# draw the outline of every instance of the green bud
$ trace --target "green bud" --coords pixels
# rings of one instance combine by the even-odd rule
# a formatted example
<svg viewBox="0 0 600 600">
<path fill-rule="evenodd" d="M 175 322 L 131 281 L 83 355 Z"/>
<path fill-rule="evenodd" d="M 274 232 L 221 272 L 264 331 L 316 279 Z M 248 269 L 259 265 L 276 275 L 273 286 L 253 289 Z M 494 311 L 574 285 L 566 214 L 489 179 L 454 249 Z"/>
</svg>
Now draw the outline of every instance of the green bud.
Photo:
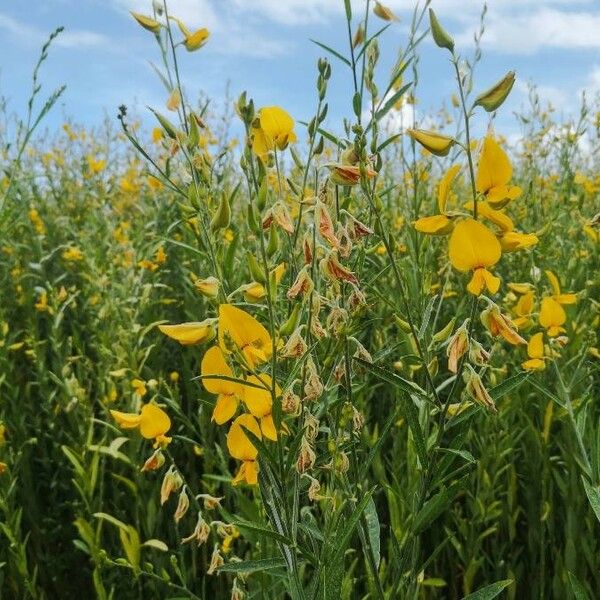
<svg viewBox="0 0 600 600">
<path fill-rule="evenodd" d="M 165 117 L 156 111 L 152 109 L 150 109 L 153 113 L 167 134 L 171 139 L 177 139 L 177 130 L 175 126 Z"/>
<path fill-rule="evenodd" d="M 260 283 L 266 283 L 264 272 L 254 255 L 249 252 L 247 254 L 247 260 L 249 268 L 252 278 L 256 281 Z"/>
<path fill-rule="evenodd" d="M 279 248 L 279 238 L 276 227 L 272 225 L 269 231 L 269 238 L 266 250 L 268 257 L 272 257 Z"/>
<path fill-rule="evenodd" d="M 211 221 L 210 225 L 213 232 L 223 229 L 229 226 L 231 217 L 231 211 L 228 199 L 225 193 L 222 193 L 220 202 L 218 208 Z"/>
<path fill-rule="evenodd" d="M 406 333 L 411 333 L 412 331 L 410 324 L 406 321 L 401 318 L 398 315 L 394 315 L 394 319 L 396 323 L 401 330 Z"/>
<path fill-rule="evenodd" d="M 474 106 L 481 106 L 488 112 L 492 112 L 498 109 L 503 103 L 511 91 L 515 81 L 515 71 L 510 71 L 505 77 L 488 90 L 481 94 L 475 99 Z"/>
<path fill-rule="evenodd" d="M 297 326 L 302 306 L 301 302 L 296 302 L 288 319 L 281 326 L 279 331 L 281 336 L 288 336 L 292 334 Z"/>
<path fill-rule="evenodd" d="M 433 342 L 437 343 L 444 342 L 450 335 L 453 331 L 456 319 L 452 318 L 445 327 L 436 333 L 432 338 Z"/>
<path fill-rule="evenodd" d="M 447 49 L 452 53 L 454 50 L 454 40 L 445 30 L 441 25 L 432 8 L 429 9 L 430 25 L 433 39 L 438 47 Z"/>
</svg>

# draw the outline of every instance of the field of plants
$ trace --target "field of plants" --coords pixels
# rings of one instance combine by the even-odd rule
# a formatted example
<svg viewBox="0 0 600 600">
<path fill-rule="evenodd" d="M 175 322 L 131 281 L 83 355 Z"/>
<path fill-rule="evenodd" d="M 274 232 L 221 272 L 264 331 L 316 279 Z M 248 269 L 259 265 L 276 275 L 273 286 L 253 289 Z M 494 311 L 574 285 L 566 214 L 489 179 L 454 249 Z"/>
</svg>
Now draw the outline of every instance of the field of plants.
<svg viewBox="0 0 600 600">
<path fill-rule="evenodd" d="M 200 52 L 212 41 L 208 29 L 192 30 L 156 1 L 144 14 L 132 13 L 131 24 L 156 39 L 156 86 L 164 92 L 165 105 L 152 107 L 142 124 L 124 105 L 106 126 L 91 130 L 73 121 L 44 134 L 44 122 L 63 90 L 46 97 L 38 86 L 52 53 L 53 33 L 33 74 L 32 98 L 21 119 L 4 107 L 0 125 L 0 593 L 1 599 L 293 599 L 590 599 L 600 596 L 600 98 L 586 97 L 572 120 L 558 119 L 531 88 L 529 107 L 517 116 L 521 140 L 511 145 L 496 122 L 515 83 L 515 72 L 488 73 L 478 44 L 474 52 L 461 49 L 425 0 L 416 5 L 407 37 L 385 37 L 397 16 L 380 2 L 339 0 L 345 9 L 339 27 L 347 31 L 347 48 L 330 48 L 326 39 L 306 99 L 315 109 L 306 123 L 278 104 L 256 106 L 248 89 L 221 114 L 182 89 L 179 55 Z M 421 45 L 432 41 L 455 81 L 455 93 L 440 100 L 440 112 L 392 129 L 390 116 L 419 101 L 419 87 L 430 85 L 418 62 Z M 329 117 L 328 88 L 332 72 L 344 74 L 352 86 L 340 123 Z M 379 68 L 380 45 L 399 41 L 398 60 L 392 72 Z"/>
</svg>

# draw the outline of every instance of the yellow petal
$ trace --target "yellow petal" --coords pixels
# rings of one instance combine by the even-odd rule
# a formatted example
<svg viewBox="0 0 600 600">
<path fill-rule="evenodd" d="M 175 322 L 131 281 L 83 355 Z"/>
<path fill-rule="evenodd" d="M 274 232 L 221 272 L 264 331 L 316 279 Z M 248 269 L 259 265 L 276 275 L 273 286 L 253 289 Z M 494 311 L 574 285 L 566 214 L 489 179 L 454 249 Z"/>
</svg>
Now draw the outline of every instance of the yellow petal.
<svg viewBox="0 0 600 600">
<path fill-rule="evenodd" d="M 167 413 L 155 404 L 150 403 L 143 406 L 141 411 L 140 430 L 141 435 L 147 439 L 152 439 L 163 435 L 171 428 L 171 421 Z"/>
<path fill-rule="evenodd" d="M 201 322 L 190 322 L 173 325 L 160 325 L 159 328 L 162 333 L 184 345 L 190 345 L 197 344 L 208 341 L 214 337 L 214 319 L 208 319 Z"/>
<path fill-rule="evenodd" d="M 253 317 L 244 311 L 230 304 L 222 304 L 219 308 L 219 342 L 222 350 L 228 353 L 228 339 L 244 354 L 250 366 L 253 367 L 268 359 L 272 351 L 272 344 L 270 335 L 266 328 Z"/>
<path fill-rule="evenodd" d="M 529 357 L 533 359 L 539 359 L 543 358 L 544 354 L 543 337 L 543 332 L 539 332 L 532 336 L 528 343 L 527 348 L 527 352 Z"/>
<path fill-rule="evenodd" d="M 257 385 L 262 386 L 262 388 L 247 386 L 244 387 L 244 401 L 248 409 L 253 416 L 260 418 L 271 413 L 272 407 L 272 397 L 271 393 L 272 379 L 268 374 L 262 374 L 259 376 L 252 375 L 247 378 L 247 382 Z M 276 394 L 281 395 L 281 389 L 276 384 Z"/>
<path fill-rule="evenodd" d="M 512 176 L 512 167 L 506 154 L 490 134 L 485 137 L 479 161 L 476 179 L 476 188 L 478 192 L 485 193 L 492 188 L 500 186 L 506 186 L 509 182 Z"/>
<path fill-rule="evenodd" d="M 423 217 L 414 222 L 414 226 L 416 230 L 422 233 L 433 235 L 443 235 L 449 233 L 453 227 L 453 220 L 442 214 Z"/>
<path fill-rule="evenodd" d="M 141 417 L 140 415 L 132 413 L 127 413 L 119 411 L 114 410 L 110 410 L 111 415 L 115 420 L 120 427 L 126 429 L 135 428 L 140 425 Z"/>
<path fill-rule="evenodd" d="M 526 234 L 513 231 L 508 231 L 500 239 L 501 248 L 505 252 L 510 252 L 531 247 L 535 245 L 539 242 L 539 238 L 534 234 Z"/>
<path fill-rule="evenodd" d="M 490 207 L 489 203 L 485 201 L 478 202 L 478 211 L 482 217 L 486 219 L 498 227 L 504 232 L 511 232 L 514 228 L 514 223 L 507 215 Z M 469 203 L 469 207 L 472 211 L 473 202 Z"/>
<path fill-rule="evenodd" d="M 557 335 L 566 321 L 566 313 L 560 304 L 552 298 L 547 297 L 542 299 L 539 319 L 540 325 L 548 330 L 548 335 L 553 336 Z"/>
<path fill-rule="evenodd" d="M 201 362 L 200 372 L 202 376 L 222 376 L 234 378 L 234 373 L 227 363 L 223 354 L 219 346 L 212 346 L 204 355 Z M 227 380 L 215 379 L 202 379 L 202 384 L 208 392 L 215 394 L 232 394 L 241 395 L 241 385 Z"/>
<path fill-rule="evenodd" d="M 496 186 L 489 190 L 486 197 L 491 207 L 495 209 L 500 209 L 513 200 L 519 197 L 522 193 L 521 187 L 516 186 Z"/>
<path fill-rule="evenodd" d="M 259 453 L 246 434 L 244 430 L 245 429 L 253 433 L 257 438 L 262 439 L 262 436 L 259 424 L 253 416 L 249 414 L 244 414 L 237 417 L 231 426 L 227 436 L 227 445 L 230 455 L 239 460 L 254 461 Z"/>
<path fill-rule="evenodd" d="M 438 210 L 440 214 L 444 213 L 446 209 L 447 200 L 451 185 L 454 179 L 460 170 L 461 166 L 457 164 L 448 169 L 440 181 L 438 189 Z"/>
<path fill-rule="evenodd" d="M 235 477 L 232 482 L 234 486 L 240 483 L 245 482 L 250 485 L 256 485 L 258 480 L 258 462 L 254 461 L 244 461 Z"/>
<path fill-rule="evenodd" d="M 555 299 L 558 303 L 563 305 L 574 304 L 577 302 L 577 298 L 576 294 L 570 293 L 566 294 L 560 294 L 555 296 Z"/>
<path fill-rule="evenodd" d="M 229 394 L 221 394 L 218 398 L 213 411 L 212 418 L 219 426 L 229 421 L 234 415 L 237 409 L 239 402 L 236 396 Z"/>
<path fill-rule="evenodd" d="M 545 368 L 545 362 L 541 359 L 530 359 L 522 363 L 522 368 L 525 370 L 540 370 Z"/>
<path fill-rule="evenodd" d="M 561 294 L 561 290 L 560 285 L 558 279 L 555 274 L 551 271 L 546 269 L 545 273 L 549 281 L 553 291 L 553 295 L 557 296 Z"/>
<path fill-rule="evenodd" d="M 274 422 L 272 414 L 268 414 L 261 418 L 260 422 L 261 428 L 262 433 L 264 437 L 272 441 L 277 441 L 277 433 Z"/>
<path fill-rule="evenodd" d="M 525 294 L 529 293 L 532 289 L 532 284 L 528 283 L 512 283 L 512 282 L 507 284 L 508 288 L 514 292 L 518 294 Z"/>
<path fill-rule="evenodd" d="M 454 268 L 460 271 L 467 271 L 482 267 L 489 267 L 497 263 L 501 255 L 501 248 L 497 239 L 487 227 L 473 219 L 466 219 L 455 226 L 449 241 L 449 259 Z"/>
<path fill-rule="evenodd" d="M 203 46 L 206 42 L 209 37 L 209 32 L 206 28 L 202 28 L 189 35 L 185 37 L 184 44 L 186 49 L 191 52 L 196 50 Z"/>
</svg>

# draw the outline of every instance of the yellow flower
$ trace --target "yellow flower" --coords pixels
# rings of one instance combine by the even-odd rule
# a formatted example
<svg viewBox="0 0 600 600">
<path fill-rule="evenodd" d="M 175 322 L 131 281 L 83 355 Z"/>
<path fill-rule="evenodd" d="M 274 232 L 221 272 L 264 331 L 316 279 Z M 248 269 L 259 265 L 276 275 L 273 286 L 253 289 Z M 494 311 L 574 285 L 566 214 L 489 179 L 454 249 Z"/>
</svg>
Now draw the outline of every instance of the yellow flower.
<svg viewBox="0 0 600 600">
<path fill-rule="evenodd" d="M 241 384 L 225 379 L 220 379 L 204 378 L 207 376 L 223 376 L 229 378 L 234 378 L 234 374 L 232 370 L 226 362 L 222 351 L 219 346 L 213 346 L 205 353 L 201 362 L 201 373 L 203 385 L 208 392 L 218 396 L 216 404 L 213 411 L 212 418 L 216 423 L 220 425 L 230 420 L 236 412 L 239 402 L 243 395 L 244 390 Z"/>
<path fill-rule="evenodd" d="M 253 317 L 244 311 L 230 304 L 222 304 L 219 308 L 219 344 L 224 353 L 231 352 L 231 341 L 241 353 L 250 368 L 253 368 L 269 359 L 272 353 L 272 342 L 269 331 Z"/>
<path fill-rule="evenodd" d="M 258 452 L 244 431 L 246 429 L 254 434 L 257 438 L 262 439 L 261 431 L 258 423 L 252 415 L 248 414 L 244 414 L 237 417 L 231 426 L 227 436 L 227 446 L 230 454 L 233 458 L 244 461 L 233 481 L 234 486 L 243 481 L 251 485 L 257 484 L 258 466 L 256 460 Z"/>
<path fill-rule="evenodd" d="M 553 292 L 552 298 L 561 305 L 565 305 L 574 304 L 577 302 L 577 298 L 576 294 L 572 293 L 562 294 L 560 286 L 558 279 L 554 273 L 550 270 L 546 270 L 545 272 L 548 279 L 552 288 Z"/>
<path fill-rule="evenodd" d="M 207 28 L 201 28 L 191 33 L 184 24 L 178 19 L 174 18 L 184 37 L 183 44 L 188 51 L 192 52 L 202 47 L 208 39 L 210 34 Z"/>
<path fill-rule="evenodd" d="M 264 160 L 269 152 L 277 149 L 284 150 L 290 142 L 295 142 L 297 138 L 294 132 L 294 121 L 290 115 L 280 107 L 274 106 L 260 108 L 258 115 L 252 125 L 252 148 L 255 154 Z"/>
<path fill-rule="evenodd" d="M 271 393 L 272 383 L 272 378 L 266 374 L 261 374 L 260 376 L 252 375 L 247 378 L 247 382 L 262 387 L 244 386 L 244 402 L 250 413 L 259 420 L 262 433 L 265 438 L 273 441 L 277 440 L 277 433 L 273 419 L 272 412 L 272 397 Z M 281 395 L 281 388 L 276 383 L 275 388 L 275 393 L 277 396 Z"/>
<path fill-rule="evenodd" d="M 422 233 L 434 235 L 444 235 L 450 232 L 453 227 L 453 220 L 446 214 L 446 206 L 451 184 L 460 169 L 460 165 L 453 165 L 444 175 L 439 183 L 437 201 L 439 214 L 436 215 L 423 217 L 414 222 L 414 226 L 416 230 Z"/>
<path fill-rule="evenodd" d="M 134 390 L 135 392 L 138 396 L 142 397 L 146 395 L 147 391 L 146 385 L 144 381 L 136 378 L 131 381 L 131 386 Z"/>
<path fill-rule="evenodd" d="M 168 444 L 171 439 L 165 436 L 171 427 L 171 421 L 168 415 L 157 404 L 148 403 L 143 406 L 139 414 L 122 412 L 114 410 L 109 411 L 112 416 L 120 427 L 124 429 L 134 429 L 139 428 L 140 434 L 146 439 L 155 439 L 155 447 Z"/>
<path fill-rule="evenodd" d="M 28 212 L 29 218 L 35 229 L 38 234 L 42 235 L 46 232 L 45 226 L 36 208 L 31 208 Z"/>
<path fill-rule="evenodd" d="M 527 234 L 514 231 L 510 231 L 503 234 L 500 238 L 501 247 L 503 252 L 510 252 L 531 247 L 537 244 L 540 241 L 536 235 L 531 233 Z"/>
<path fill-rule="evenodd" d="M 210 298 L 214 298 L 218 295 L 220 284 L 219 280 L 213 276 L 211 276 L 205 279 L 199 279 L 195 281 L 194 285 L 197 291 L 201 293 L 202 295 Z"/>
<path fill-rule="evenodd" d="M 472 219 L 468 219 L 458 223 L 453 230 L 449 243 L 449 258 L 453 267 L 462 272 L 473 271 L 473 275 L 467 287 L 468 292 L 478 296 L 486 288 L 492 293 L 497 293 L 501 280 L 486 269 L 496 264 L 501 256 L 501 247 L 493 233 L 484 225 Z"/>
<path fill-rule="evenodd" d="M 523 191 L 518 187 L 509 185 L 512 175 L 512 167 L 507 155 L 491 135 L 487 135 L 484 139 L 478 166 L 476 181 L 476 188 L 479 193 L 485 194 L 488 202 L 493 209 L 501 208 L 509 202 L 519 197 Z"/>
<path fill-rule="evenodd" d="M 189 322 L 173 325 L 159 325 L 159 330 L 166 335 L 184 345 L 193 345 L 209 341 L 213 339 L 215 335 L 215 319 L 206 319 L 201 322 Z"/>
<path fill-rule="evenodd" d="M 560 303 L 556 301 L 553 297 L 546 297 L 542 299 L 539 320 L 540 323 L 547 331 L 548 336 L 554 337 L 566 331 L 562 326 L 566 321 L 566 314 Z"/>
<path fill-rule="evenodd" d="M 140 25 L 145 29 L 155 34 L 159 33 L 161 26 L 159 22 L 152 18 L 132 11 L 130 13 L 138 23 Z"/>
<path fill-rule="evenodd" d="M 533 311 L 535 295 L 533 291 L 529 290 L 521 295 L 514 308 L 514 312 L 517 318 L 514 319 L 514 324 L 519 328 L 523 328 L 529 326 L 531 323 L 531 315 Z"/>
<path fill-rule="evenodd" d="M 83 260 L 83 252 L 77 247 L 72 246 L 63 251 L 62 256 L 63 259 L 70 262 L 77 262 Z"/>
<path fill-rule="evenodd" d="M 52 314 L 52 310 L 48 304 L 48 299 L 47 292 L 43 291 L 39 296 L 34 306 L 38 312 L 47 312 Z"/>
<path fill-rule="evenodd" d="M 539 332 L 532 336 L 527 346 L 527 352 L 529 359 L 521 364 L 524 370 L 540 370 L 545 367 L 544 360 L 543 332 Z"/>
</svg>

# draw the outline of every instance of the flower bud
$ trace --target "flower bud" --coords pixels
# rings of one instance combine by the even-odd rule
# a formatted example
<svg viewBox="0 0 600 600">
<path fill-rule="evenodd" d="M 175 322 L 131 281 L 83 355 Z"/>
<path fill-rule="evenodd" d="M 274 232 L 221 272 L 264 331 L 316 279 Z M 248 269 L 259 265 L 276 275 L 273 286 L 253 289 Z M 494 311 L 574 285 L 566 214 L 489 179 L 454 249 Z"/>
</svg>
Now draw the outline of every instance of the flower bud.
<svg viewBox="0 0 600 600">
<path fill-rule="evenodd" d="M 161 468 L 165 461 L 165 457 L 160 448 L 155 450 L 151 456 L 146 460 L 144 464 L 141 468 L 141 472 L 153 471 L 157 470 Z"/>
<path fill-rule="evenodd" d="M 160 494 L 160 501 L 161 505 L 165 504 L 173 492 L 178 490 L 183 484 L 183 480 L 173 465 L 171 467 L 165 475 L 162 482 Z"/>
<path fill-rule="evenodd" d="M 229 226 L 231 218 L 231 211 L 227 195 L 223 193 L 218 207 L 210 222 L 211 231 L 214 233 L 221 229 L 225 229 Z"/>
<path fill-rule="evenodd" d="M 449 371 L 456 374 L 458 370 L 458 364 L 462 356 L 466 353 L 469 348 L 469 344 L 468 325 L 469 319 L 467 319 L 449 340 L 447 348 L 448 366 Z"/>
<path fill-rule="evenodd" d="M 454 50 L 454 40 L 444 29 L 439 22 L 433 10 L 430 7 L 429 12 L 431 33 L 436 45 L 441 48 L 446 48 L 452 53 Z"/>
<path fill-rule="evenodd" d="M 416 129 L 408 129 L 407 132 L 410 136 L 413 139 L 424 147 L 428 151 L 437 156 L 446 156 L 455 142 L 453 138 L 442 135 L 432 131 Z"/>
<path fill-rule="evenodd" d="M 205 279 L 199 279 L 194 282 L 194 285 L 197 291 L 201 293 L 204 296 L 210 298 L 216 298 L 218 295 L 220 286 L 220 282 L 215 276 L 211 276 Z"/>
<path fill-rule="evenodd" d="M 130 13 L 138 23 L 141 26 L 148 31 L 157 34 L 161 28 L 161 24 L 153 18 L 131 11 Z"/>
<path fill-rule="evenodd" d="M 380 18 L 386 21 L 399 21 L 399 19 L 387 6 L 383 5 L 377 0 L 373 9 L 374 14 Z"/>
<path fill-rule="evenodd" d="M 481 106 L 488 112 L 492 112 L 501 106 L 511 91 L 515 81 L 515 71 L 510 71 L 505 77 L 489 89 L 481 94 L 475 99 L 474 106 Z"/>
<path fill-rule="evenodd" d="M 479 375 L 467 364 L 467 369 L 464 374 L 464 377 L 466 381 L 466 388 L 467 392 L 476 402 L 492 412 L 496 413 L 497 411 L 493 400 L 489 393 L 485 388 Z"/>
</svg>

